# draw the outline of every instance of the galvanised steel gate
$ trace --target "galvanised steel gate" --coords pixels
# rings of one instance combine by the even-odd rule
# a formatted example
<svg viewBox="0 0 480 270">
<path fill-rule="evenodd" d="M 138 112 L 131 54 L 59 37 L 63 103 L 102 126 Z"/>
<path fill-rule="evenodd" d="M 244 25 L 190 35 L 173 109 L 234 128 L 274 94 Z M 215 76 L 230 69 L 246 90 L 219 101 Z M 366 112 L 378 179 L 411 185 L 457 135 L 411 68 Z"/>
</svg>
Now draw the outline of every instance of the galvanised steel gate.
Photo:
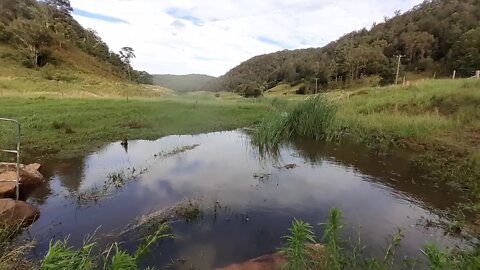
<svg viewBox="0 0 480 270">
<path fill-rule="evenodd" d="M 16 150 L 0 149 L 0 152 L 14 154 L 16 154 L 16 179 L 14 179 L 0 180 L 0 182 L 12 182 L 16 184 L 16 200 L 20 199 L 19 198 L 19 194 L 20 174 L 20 123 L 17 121 L 13 119 L 4 118 L 0 118 L 0 122 L 1 121 L 9 122 L 16 125 L 17 127 L 17 139 Z"/>
</svg>

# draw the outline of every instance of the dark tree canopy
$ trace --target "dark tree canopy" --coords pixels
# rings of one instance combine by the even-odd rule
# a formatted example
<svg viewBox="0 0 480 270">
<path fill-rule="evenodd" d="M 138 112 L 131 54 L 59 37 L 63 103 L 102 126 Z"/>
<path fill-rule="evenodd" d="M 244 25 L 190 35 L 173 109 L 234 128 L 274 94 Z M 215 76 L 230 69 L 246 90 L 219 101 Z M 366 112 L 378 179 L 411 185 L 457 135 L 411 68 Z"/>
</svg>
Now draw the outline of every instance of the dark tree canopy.
<svg viewBox="0 0 480 270">
<path fill-rule="evenodd" d="M 122 77 L 126 77 L 126 69 L 133 80 L 147 82 L 151 81 L 145 72 L 134 71 L 130 65 L 130 60 L 135 57 L 132 48 L 125 47 L 120 54 L 111 51 L 107 45 L 94 30 L 84 28 L 71 17 L 72 8 L 69 0 L 48 0 L 44 1 L 26 0 L 0 0 L 0 42 L 8 44 L 17 49 L 25 58 L 23 62 L 26 66 L 37 68 L 42 66 L 53 60 L 51 52 L 71 48 L 78 49 L 94 57 L 99 61 L 107 66 L 110 72 Z"/>
<path fill-rule="evenodd" d="M 269 89 L 280 83 L 287 83 L 293 85 L 304 83 L 306 93 L 314 90 L 313 78 L 318 78 L 322 89 L 348 87 L 369 76 L 379 76 L 381 84 L 394 83 L 398 55 L 403 55 L 401 68 L 402 76 L 404 72 L 424 72 L 429 74 L 449 75 L 455 68 L 460 76 L 471 76 L 475 70 L 480 69 L 480 4 L 478 0 L 428 0 L 402 14 L 397 10 L 394 18 L 387 18 L 381 23 L 374 23 L 370 30 L 364 29 L 347 34 L 322 48 L 313 48 L 290 51 L 286 50 L 254 57 L 231 70 L 210 86 L 211 90 L 224 90 L 241 92 L 252 87 Z"/>
</svg>

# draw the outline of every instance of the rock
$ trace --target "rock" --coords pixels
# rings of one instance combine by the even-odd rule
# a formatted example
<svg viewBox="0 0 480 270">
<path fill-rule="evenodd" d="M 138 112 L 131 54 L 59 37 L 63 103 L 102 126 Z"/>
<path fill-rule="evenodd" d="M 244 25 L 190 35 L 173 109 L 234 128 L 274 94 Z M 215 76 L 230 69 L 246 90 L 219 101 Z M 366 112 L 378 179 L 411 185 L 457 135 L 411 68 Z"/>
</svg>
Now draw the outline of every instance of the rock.
<svg viewBox="0 0 480 270">
<path fill-rule="evenodd" d="M 218 268 L 215 270 L 283 270 L 287 262 L 287 257 L 280 252 L 278 252 L 271 255 L 266 255 L 252 259 L 242 263 L 237 264 L 233 264 L 229 266 L 222 268 Z M 322 266 L 325 259 L 325 247 L 319 244 L 313 244 L 308 246 L 308 252 L 311 258 L 317 262 L 319 262 L 319 269 L 323 269 L 320 267 Z"/>
<path fill-rule="evenodd" d="M 217 270 L 282 270 L 287 261 L 285 256 L 278 252 L 271 255 L 266 255 L 252 259 L 242 263 L 237 264 L 233 264 L 229 266 L 222 268 L 217 268 Z"/>
<path fill-rule="evenodd" d="M 33 163 L 33 164 L 26 165 L 25 168 L 26 170 L 33 171 L 39 171 L 41 167 L 41 164 L 37 163 Z"/>
<path fill-rule="evenodd" d="M 15 183 L 5 182 L 0 182 L 0 198 L 4 198 L 11 197 L 15 196 L 16 189 L 16 185 Z"/>
<path fill-rule="evenodd" d="M 25 202 L 21 201 L 16 201 L 12 199 L 0 199 L 0 223 L 5 223 L 9 226 L 16 226 L 29 225 L 35 221 L 39 216 L 40 212 L 37 208 Z"/>
<path fill-rule="evenodd" d="M 36 186 L 41 184 L 45 182 L 43 175 L 38 171 L 41 165 L 37 163 L 33 163 L 35 164 L 30 164 L 25 166 L 20 164 L 20 184 L 23 186 Z M 17 176 L 16 173 L 16 163 L 0 163 L 0 180 L 15 180 Z"/>
</svg>

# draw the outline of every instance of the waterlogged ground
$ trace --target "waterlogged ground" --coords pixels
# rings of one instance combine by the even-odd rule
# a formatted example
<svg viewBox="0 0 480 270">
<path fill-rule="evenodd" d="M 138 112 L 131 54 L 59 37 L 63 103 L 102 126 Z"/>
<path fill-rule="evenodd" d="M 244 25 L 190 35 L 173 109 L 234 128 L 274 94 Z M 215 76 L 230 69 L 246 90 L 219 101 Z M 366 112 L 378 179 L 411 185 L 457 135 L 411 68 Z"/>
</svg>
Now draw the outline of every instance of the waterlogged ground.
<svg viewBox="0 0 480 270">
<path fill-rule="evenodd" d="M 133 237 L 119 236 L 120 232 L 138 217 L 173 205 L 187 198 L 197 198 L 201 203 L 201 216 L 193 221 L 181 220 L 173 223 L 174 239 L 161 242 L 145 260 L 146 264 L 160 267 L 170 265 L 177 269 L 210 269 L 274 252 L 281 244 L 281 236 L 286 234 L 293 218 L 303 219 L 314 225 L 317 235 L 321 238 L 321 226 L 316 224 L 323 222 L 332 207 L 342 208 L 346 225 L 345 236 L 356 240 L 360 234 L 362 245 L 367 245 L 367 253 L 377 254 L 387 245 L 386 239 L 399 228 L 404 230 L 404 238 L 397 254 L 421 257 L 420 249 L 425 242 L 434 242 L 445 246 L 463 244 L 462 239 L 444 235 L 443 228 L 428 225 L 442 220 L 432 210 L 444 209 L 457 198 L 444 187 L 431 188 L 431 183 L 422 183 L 417 172 L 411 168 L 406 155 L 379 156 L 356 145 L 329 145 L 307 141 L 294 142 L 281 148 L 277 157 L 262 156 L 250 142 L 249 136 L 243 130 L 188 136 L 169 136 L 156 141 L 130 141 L 127 148 L 118 143 L 108 145 L 98 152 L 80 159 L 46 162 L 42 171 L 51 181 L 28 196 L 28 201 L 37 205 L 41 210 L 41 217 L 29 230 L 26 236 L 35 238 L 38 244 L 32 255 L 40 258 L 48 248 L 50 239 L 62 239 L 69 235 L 72 245 L 79 245 L 87 234 L 95 233 L 102 243 L 120 239 L 126 248 L 131 248 L 138 242 Z M 108 176 L 123 171 L 127 175 L 134 176 L 134 180 L 108 186 L 108 192 L 100 192 Z M 95 186 L 99 188 L 93 197 L 89 196 Z"/>
</svg>

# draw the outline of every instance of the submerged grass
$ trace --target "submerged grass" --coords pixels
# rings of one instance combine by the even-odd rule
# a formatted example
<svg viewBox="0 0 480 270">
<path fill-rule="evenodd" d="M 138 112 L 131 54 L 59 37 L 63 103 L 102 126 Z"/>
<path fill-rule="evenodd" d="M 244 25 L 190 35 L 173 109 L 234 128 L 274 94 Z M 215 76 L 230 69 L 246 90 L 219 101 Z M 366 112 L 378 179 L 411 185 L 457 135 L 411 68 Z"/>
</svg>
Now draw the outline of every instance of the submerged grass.
<svg viewBox="0 0 480 270">
<path fill-rule="evenodd" d="M 51 243 L 47 254 L 40 264 L 39 270 L 60 269 L 71 269 L 88 270 L 92 269 L 115 270 L 133 270 L 140 269 L 140 261 L 142 257 L 149 253 L 152 246 L 162 239 L 172 237 L 168 232 L 171 227 L 164 223 L 157 226 L 153 233 L 144 238 L 133 254 L 130 254 L 122 249 L 118 242 L 114 242 L 104 250 L 95 250 L 98 246 L 96 242 L 92 238 L 88 238 L 80 248 L 76 249 L 68 245 L 68 238 L 54 243 Z"/>
</svg>

